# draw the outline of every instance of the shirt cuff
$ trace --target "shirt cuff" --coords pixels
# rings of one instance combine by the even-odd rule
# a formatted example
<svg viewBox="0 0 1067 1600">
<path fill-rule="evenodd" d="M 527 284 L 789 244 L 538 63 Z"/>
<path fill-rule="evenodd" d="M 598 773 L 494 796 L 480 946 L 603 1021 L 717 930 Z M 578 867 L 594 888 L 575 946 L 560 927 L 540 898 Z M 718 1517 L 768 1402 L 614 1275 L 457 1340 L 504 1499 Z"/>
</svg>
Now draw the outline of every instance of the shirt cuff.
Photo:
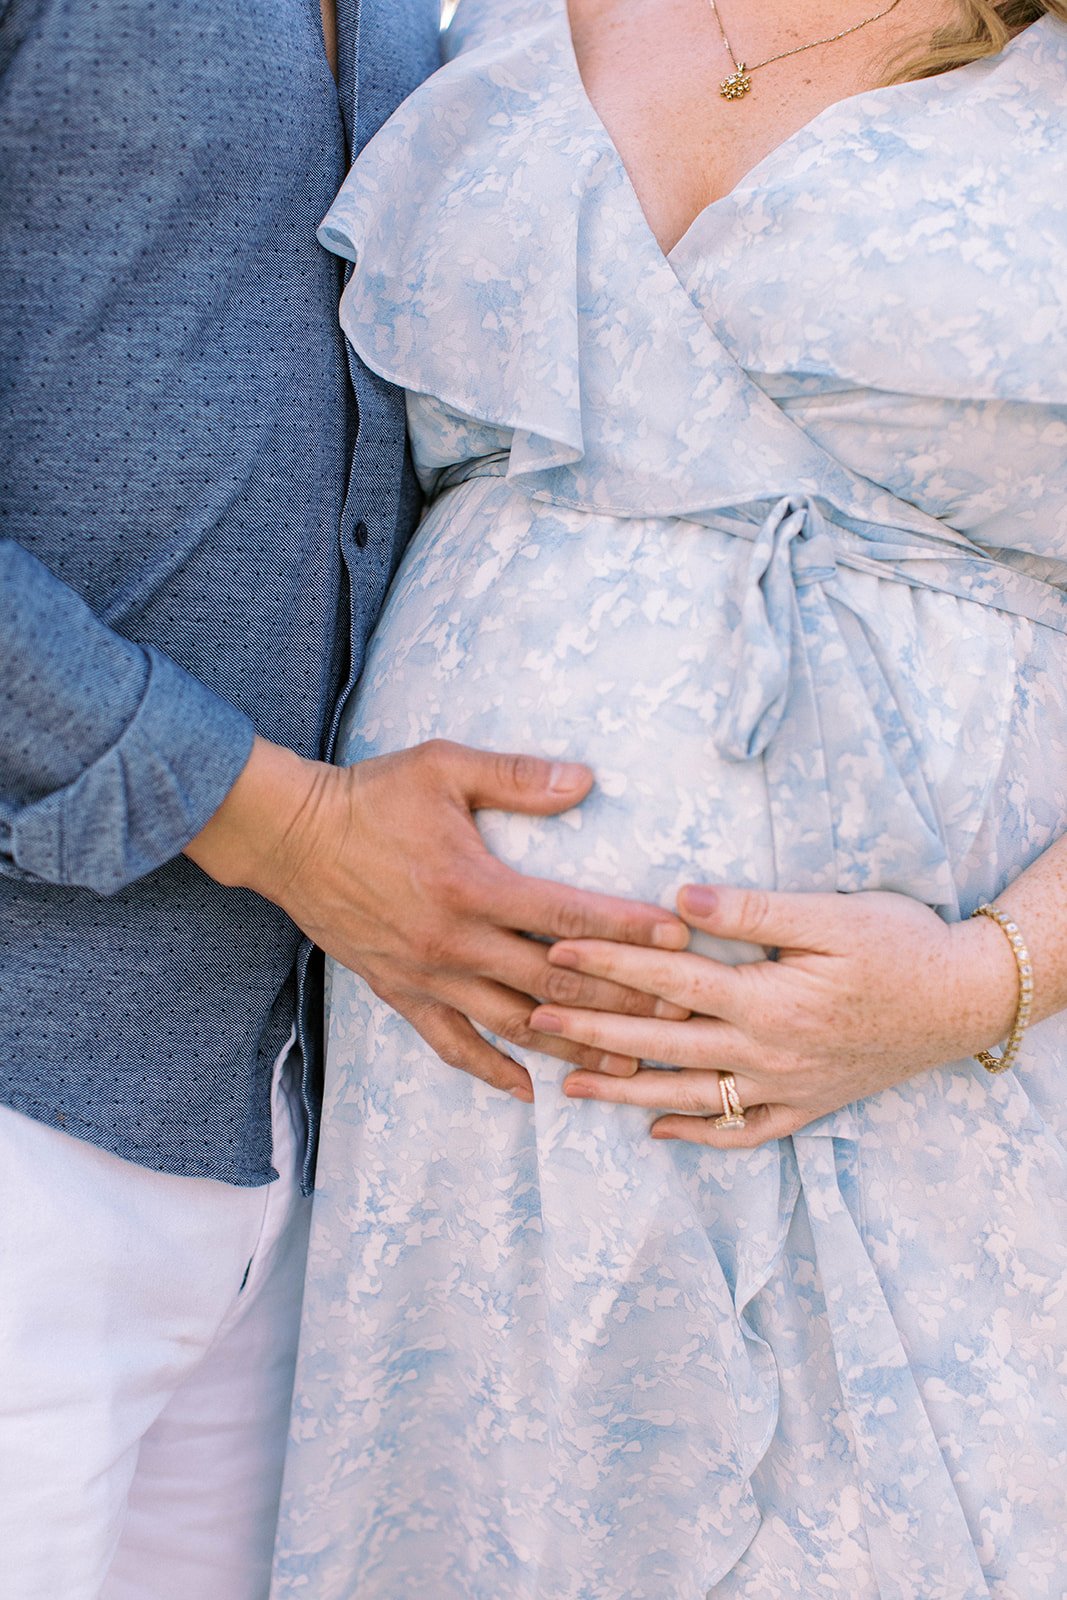
<svg viewBox="0 0 1067 1600">
<path fill-rule="evenodd" d="M 57 884 L 85 887 L 103 895 L 113 893 L 177 856 L 217 811 L 248 760 L 255 734 L 251 721 L 160 652 L 144 646 L 149 668 L 146 686 L 136 712 L 114 744 L 66 786 L 20 809 L 13 820 L 8 850 L 16 867 L 31 877 Z"/>
</svg>

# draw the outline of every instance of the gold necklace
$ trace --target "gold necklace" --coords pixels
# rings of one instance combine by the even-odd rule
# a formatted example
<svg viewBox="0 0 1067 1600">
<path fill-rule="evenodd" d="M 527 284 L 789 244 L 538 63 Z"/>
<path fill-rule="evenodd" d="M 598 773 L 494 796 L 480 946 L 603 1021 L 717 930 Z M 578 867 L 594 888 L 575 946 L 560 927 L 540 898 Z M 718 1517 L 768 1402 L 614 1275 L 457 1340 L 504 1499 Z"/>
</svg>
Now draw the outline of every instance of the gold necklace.
<svg viewBox="0 0 1067 1600">
<path fill-rule="evenodd" d="M 887 16 L 900 4 L 902 0 L 893 0 L 877 13 L 831 36 L 771 56 L 760 62 L 748 65 L 738 60 L 729 41 L 715 0 L 707 0 L 717 21 L 724 45 L 734 67 L 734 72 L 720 83 L 720 96 L 729 101 L 739 100 L 751 90 L 751 73 L 773 63 L 812 49 L 835 42 Z"/>
</svg>

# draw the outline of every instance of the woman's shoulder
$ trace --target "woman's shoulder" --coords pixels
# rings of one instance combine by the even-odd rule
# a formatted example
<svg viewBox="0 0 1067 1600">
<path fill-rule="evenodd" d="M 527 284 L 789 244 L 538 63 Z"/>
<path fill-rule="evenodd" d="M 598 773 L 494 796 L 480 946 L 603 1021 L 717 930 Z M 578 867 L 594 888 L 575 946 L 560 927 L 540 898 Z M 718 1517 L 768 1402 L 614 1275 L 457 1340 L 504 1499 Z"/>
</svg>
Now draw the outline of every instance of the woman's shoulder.
<svg viewBox="0 0 1067 1600">
<path fill-rule="evenodd" d="M 1020 33 L 1001 54 L 989 61 L 988 88 L 991 98 L 1015 96 L 1019 100 L 1030 99 L 1033 113 L 1051 129 L 1062 135 L 1065 127 L 1064 114 L 1067 110 L 1067 22 L 1055 15 L 1047 14 Z"/>
<path fill-rule="evenodd" d="M 945 109 L 988 123 L 990 136 L 1002 144 L 1026 147 L 1037 134 L 1044 143 L 1051 140 L 1050 153 L 1062 148 L 1067 122 L 1067 23 L 1049 12 L 1021 32 L 1000 53 L 924 83 L 945 85 Z"/>
<path fill-rule="evenodd" d="M 1067 20 L 1059 15 L 1049 12 L 1025 29 L 1013 41 L 1007 52 L 1016 51 L 1022 59 L 1034 59 L 1043 67 L 1050 69 L 1050 88 L 1054 89 L 1058 80 L 1060 96 L 1067 98 L 1067 74 L 1064 70 L 1067 65 Z"/>
</svg>

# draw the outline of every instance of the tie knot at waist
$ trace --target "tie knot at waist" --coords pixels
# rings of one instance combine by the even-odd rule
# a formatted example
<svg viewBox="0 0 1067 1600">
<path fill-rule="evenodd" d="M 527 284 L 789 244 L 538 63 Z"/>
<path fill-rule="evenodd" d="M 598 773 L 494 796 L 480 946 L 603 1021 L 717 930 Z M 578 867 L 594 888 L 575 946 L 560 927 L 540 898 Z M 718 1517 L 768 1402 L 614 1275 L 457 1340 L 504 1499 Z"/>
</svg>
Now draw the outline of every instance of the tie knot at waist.
<svg viewBox="0 0 1067 1600">
<path fill-rule="evenodd" d="M 749 760 L 762 754 L 779 729 L 788 702 L 796 648 L 802 647 L 802 624 L 798 593 L 829 581 L 836 575 L 837 559 L 833 537 L 819 508 L 807 497 L 790 497 L 778 502 L 754 534 L 752 546 L 738 614 L 736 663 L 716 743 L 723 757 L 733 760 Z"/>
</svg>

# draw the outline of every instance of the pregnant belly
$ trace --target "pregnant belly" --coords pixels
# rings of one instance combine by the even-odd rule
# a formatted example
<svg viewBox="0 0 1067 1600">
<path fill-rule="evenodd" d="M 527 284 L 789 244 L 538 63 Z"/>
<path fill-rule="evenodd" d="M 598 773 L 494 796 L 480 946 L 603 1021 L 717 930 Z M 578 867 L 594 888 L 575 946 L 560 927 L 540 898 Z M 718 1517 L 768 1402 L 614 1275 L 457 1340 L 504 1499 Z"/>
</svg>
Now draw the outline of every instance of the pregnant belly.
<svg viewBox="0 0 1067 1600">
<path fill-rule="evenodd" d="M 985 607 L 843 569 L 793 596 L 798 615 L 786 648 L 777 727 L 763 748 L 737 749 L 738 715 L 774 696 L 768 679 L 783 667 L 753 646 L 752 543 L 696 523 L 600 516 L 530 499 L 500 479 L 473 479 L 438 500 L 409 549 L 369 652 L 363 680 L 342 729 L 342 757 L 347 763 L 442 736 L 479 747 L 585 760 L 596 772 L 596 789 L 580 809 L 556 819 L 480 814 L 490 847 L 516 868 L 593 888 L 672 903 L 679 884 L 697 878 L 785 888 L 896 888 L 954 912 L 957 888 L 983 831 L 1010 735 L 1019 623 Z"/>
<path fill-rule="evenodd" d="M 537 1095 L 532 1109 L 440 1067 L 412 1030 L 352 975 L 336 973 L 310 1291 L 322 1327 L 344 1317 L 356 1370 L 391 1452 L 406 1427 L 423 1449 L 430 1413 L 448 1462 L 478 1416 L 477 1446 L 461 1462 L 486 1504 L 500 1503 L 496 1442 L 520 1439 L 529 1480 L 569 1507 L 599 1472 L 598 1499 L 642 1560 L 655 1552 L 654 1578 L 598 1582 L 603 1596 L 704 1593 L 715 1564 L 697 1568 L 673 1493 L 697 1484 L 702 1508 L 685 1526 L 718 1528 L 777 1430 L 772 1332 L 793 1397 L 783 1417 L 842 1414 L 893 1495 L 919 1440 L 931 1441 L 916 1482 L 944 1473 L 933 1429 L 961 1456 L 960 1421 L 980 1413 L 910 1378 L 960 1368 L 947 1341 L 955 1324 L 944 1286 L 968 1300 L 968 1328 L 1002 1327 L 1024 1375 L 1039 1370 L 1048 1323 L 1029 1315 L 1002 1252 L 1044 1264 L 1036 1232 L 1004 1235 L 1002 1220 L 1046 1215 L 1063 1163 L 1037 1118 L 1062 1104 L 1061 1049 L 990 1086 L 966 1063 L 837 1112 L 786 1145 L 730 1154 L 648 1138 L 649 1111 L 563 1099 L 559 1062 L 525 1053 Z M 611 519 L 530 501 L 499 480 L 474 480 L 435 504 L 399 574 L 345 727 L 345 757 L 353 761 L 436 737 L 590 760 L 598 786 L 583 807 L 556 820 L 482 815 L 492 848 L 520 869 L 668 902 L 686 878 L 852 887 L 884 883 L 949 904 L 956 887 L 990 893 L 1018 838 L 1036 848 L 1044 822 L 1010 798 L 1017 787 L 1048 802 L 1067 762 L 1040 754 L 1037 662 L 1022 626 L 988 610 L 849 571 L 798 589 L 777 726 L 739 751 L 746 713 L 774 701 L 754 625 L 750 543 L 694 524 Z M 538 1569 L 544 1593 L 577 1595 L 566 1574 L 588 1574 L 589 1541 Z M 985 1417 L 966 1442 L 980 1462 L 989 1452 Z M 826 1373 L 826 1405 L 795 1395 Z M 319 1383 L 325 1355 L 345 1339 L 311 1347 Z M 538 1533 L 513 1530 L 513 1548 L 536 1549 Z M 485 1397 L 510 1397 L 500 1424 Z M 992 1239 L 977 1275 L 975 1240 Z M 370 1524 L 382 1514 L 361 1484 Z"/>
</svg>

